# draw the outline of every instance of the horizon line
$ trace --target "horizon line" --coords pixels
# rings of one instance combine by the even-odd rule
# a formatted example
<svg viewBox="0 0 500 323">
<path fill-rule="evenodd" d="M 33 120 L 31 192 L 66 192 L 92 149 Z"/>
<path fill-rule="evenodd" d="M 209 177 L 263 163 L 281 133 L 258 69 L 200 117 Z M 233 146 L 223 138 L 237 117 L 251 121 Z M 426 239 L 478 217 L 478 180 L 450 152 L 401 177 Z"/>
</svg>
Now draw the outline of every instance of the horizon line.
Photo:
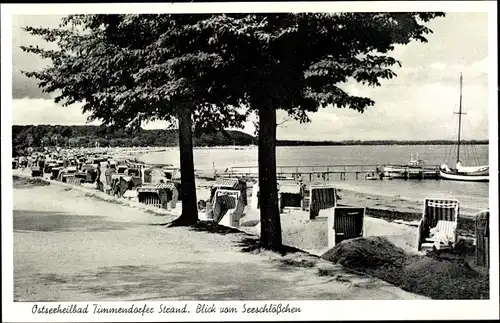
<svg viewBox="0 0 500 323">
<path fill-rule="evenodd" d="M 314 142 L 318 143 L 325 142 L 377 142 L 381 141 L 390 142 L 433 142 L 437 141 L 446 142 L 456 142 L 456 139 L 430 139 L 426 140 L 410 139 L 348 139 L 340 139 L 336 140 L 328 139 L 280 139 L 276 138 L 277 141 L 283 141 L 306 142 Z M 93 127 L 101 127 L 101 125 L 77 124 L 70 125 L 54 124 L 14 124 L 11 126 L 19 126 L 23 127 L 30 126 L 53 126 L 76 127 L 88 126 Z M 243 133 L 253 137 L 253 138 L 257 138 L 257 136 L 248 133 L 240 129 L 236 129 L 232 128 L 233 129 L 222 129 L 228 131 L 235 131 Z M 484 139 L 462 139 L 463 142 L 468 141 L 488 141 L 491 139 L 488 138 Z M 166 130 L 177 130 L 176 128 L 160 129 L 145 129 L 141 129 L 145 131 Z"/>
</svg>

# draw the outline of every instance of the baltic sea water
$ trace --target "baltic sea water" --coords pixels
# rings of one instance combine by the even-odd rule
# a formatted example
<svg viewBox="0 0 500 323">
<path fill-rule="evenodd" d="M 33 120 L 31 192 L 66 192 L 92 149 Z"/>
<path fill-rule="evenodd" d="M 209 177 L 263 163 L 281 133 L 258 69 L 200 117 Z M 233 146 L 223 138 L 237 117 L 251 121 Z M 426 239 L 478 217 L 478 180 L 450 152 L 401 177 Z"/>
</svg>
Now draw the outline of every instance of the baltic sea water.
<svg viewBox="0 0 500 323">
<path fill-rule="evenodd" d="M 381 145 L 371 146 L 356 145 L 352 146 L 319 146 L 277 147 L 277 167 L 294 165 L 303 166 L 352 165 L 373 165 L 402 164 L 409 162 L 411 154 L 417 154 L 428 165 L 439 165 L 443 163 L 453 166 L 456 156 L 456 147 L 447 145 Z M 463 182 L 444 180 L 412 180 L 372 181 L 361 179 L 357 180 L 348 176 L 346 181 L 341 181 L 337 178 L 330 179 L 342 187 L 355 190 L 362 193 L 401 197 L 412 200 L 421 200 L 427 197 L 437 197 L 456 198 L 468 205 L 480 208 L 488 208 L 489 194 L 489 183 Z M 257 147 L 196 148 L 194 153 L 195 169 L 199 172 L 210 172 L 214 169 L 223 170 L 229 167 L 242 166 L 258 166 L 258 160 Z M 140 157 L 143 162 L 179 166 L 179 148 L 168 148 L 167 151 L 149 153 Z M 485 165 L 489 163 L 488 145 L 464 146 L 460 154 L 463 164 L 470 159 L 477 165 Z"/>
</svg>

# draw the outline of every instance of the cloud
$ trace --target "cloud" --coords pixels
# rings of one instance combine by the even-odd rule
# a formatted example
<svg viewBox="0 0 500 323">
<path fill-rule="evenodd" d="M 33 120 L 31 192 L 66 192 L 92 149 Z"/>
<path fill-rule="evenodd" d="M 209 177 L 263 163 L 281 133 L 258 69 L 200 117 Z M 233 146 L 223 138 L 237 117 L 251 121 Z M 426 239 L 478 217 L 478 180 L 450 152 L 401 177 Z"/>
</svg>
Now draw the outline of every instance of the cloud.
<svg viewBox="0 0 500 323">
<path fill-rule="evenodd" d="M 395 79 L 385 82 L 380 88 L 369 88 L 353 83 L 344 86 L 344 90 L 350 94 L 369 97 L 375 101 L 375 105 L 366 109 L 362 114 L 349 109 L 325 108 L 311 115 L 311 123 L 302 125 L 292 121 L 278 128 L 277 132 L 279 139 L 324 140 L 377 140 L 390 139 L 394 140 L 411 139 L 425 140 L 442 139 L 454 140 L 457 132 L 457 120 L 453 112 L 458 111 L 459 99 L 459 71 L 464 71 L 463 106 L 468 115 L 463 118 L 463 139 L 488 139 L 488 111 L 487 58 L 465 66 L 453 65 L 449 66 L 440 62 L 434 62 L 418 68 L 402 68 Z"/>
<path fill-rule="evenodd" d="M 484 12 L 448 12 L 445 17 L 433 19 L 426 25 L 434 32 L 426 36 L 428 43 L 415 42 L 408 45 L 397 45 L 393 53 L 396 58 L 402 61 L 404 67 L 416 67 L 428 65 L 431 62 L 442 62 L 448 65 L 458 64 L 459 65 L 469 65 L 476 61 L 480 60 L 488 55 L 488 13 Z"/>
<path fill-rule="evenodd" d="M 413 139 L 455 139 L 456 117 L 453 113 L 458 108 L 459 92 L 459 75 L 463 72 L 464 82 L 463 105 L 468 114 L 464 119 L 464 138 L 488 139 L 488 72 L 490 68 L 488 60 L 488 13 L 448 13 L 446 17 L 433 20 L 427 25 L 435 32 L 428 36 L 428 43 L 414 43 L 404 46 L 397 46 L 392 55 L 403 63 L 403 67 L 394 69 L 398 76 L 391 80 L 384 80 L 381 87 L 370 88 L 351 82 L 343 87 L 348 93 L 372 98 L 376 103 L 362 114 L 348 109 L 327 108 L 311 115 L 311 123 L 303 124 L 290 120 L 277 128 L 278 139 L 326 140 Z M 21 30 L 23 25 L 55 27 L 63 16 L 18 16 L 13 18 L 13 124 L 40 124 L 44 123 L 67 124 L 85 124 L 86 119 L 77 105 L 65 108 L 56 105 L 48 94 L 42 93 L 37 87 L 35 81 L 28 79 L 19 72 L 22 70 L 36 70 L 44 67 L 48 62 L 34 55 L 24 53 L 20 50 L 19 45 L 40 44 L 40 39 Z M 163 122 L 149 123 L 146 128 L 164 128 L 168 125 Z M 251 120 L 245 124 L 245 132 L 253 133 L 253 126 Z M 288 116 L 279 110 L 278 121 L 284 120 Z"/>
<path fill-rule="evenodd" d="M 81 125 L 86 124 L 87 115 L 82 114 L 80 105 L 73 105 L 66 107 L 54 103 L 54 101 L 49 99 L 42 99 L 24 98 L 22 99 L 13 99 L 13 124 L 17 125 L 44 124 L 77 125 Z"/>
<path fill-rule="evenodd" d="M 49 15 L 43 16 L 38 15 L 34 16 L 12 16 L 12 62 L 13 66 L 12 85 L 12 95 L 14 99 L 31 98 L 43 98 L 47 99 L 51 97 L 50 94 L 42 92 L 38 87 L 36 80 L 27 78 L 21 71 L 38 71 L 50 64 L 50 60 L 43 59 L 36 55 L 24 52 L 20 46 L 37 45 L 43 48 L 50 49 L 55 48 L 55 45 L 45 42 L 38 36 L 33 36 L 21 28 L 28 26 L 37 27 L 57 27 L 60 21 L 63 16 L 53 16 Z"/>
</svg>

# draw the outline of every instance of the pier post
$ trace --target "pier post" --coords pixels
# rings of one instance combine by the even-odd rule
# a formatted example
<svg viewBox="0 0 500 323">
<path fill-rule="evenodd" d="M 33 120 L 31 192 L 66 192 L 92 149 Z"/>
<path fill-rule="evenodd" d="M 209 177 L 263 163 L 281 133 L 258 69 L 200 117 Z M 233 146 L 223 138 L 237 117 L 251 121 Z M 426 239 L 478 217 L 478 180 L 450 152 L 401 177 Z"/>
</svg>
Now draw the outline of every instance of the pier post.
<svg viewBox="0 0 500 323">
<path fill-rule="evenodd" d="M 356 180 L 358 180 L 358 177 L 359 173 L 357 171 L 356 173 Z"/>
</svg>

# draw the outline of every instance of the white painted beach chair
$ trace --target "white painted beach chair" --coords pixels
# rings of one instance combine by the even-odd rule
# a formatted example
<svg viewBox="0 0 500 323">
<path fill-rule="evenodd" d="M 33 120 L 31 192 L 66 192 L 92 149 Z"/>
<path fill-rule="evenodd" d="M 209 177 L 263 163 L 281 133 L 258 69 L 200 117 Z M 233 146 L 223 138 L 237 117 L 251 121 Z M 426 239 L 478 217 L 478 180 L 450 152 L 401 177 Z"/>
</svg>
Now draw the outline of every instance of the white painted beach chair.
<svg viewBox="0 0 500 323">
<path fill-rule="evenodd" d="M 454 248 L 458 239 L 457 228 L 459 213 L 459 201 L 454 199 L 434 199 L 428 198 L 424 200 L 423 214 L 418 227 L 417 238 L 417 250 L 419 251 L 425 248 L 433 247 L 437 249 L 445 247 L 450 247 Z"/>
<path fill-rule="evenodd" d="M 215 193 L 213 201 L 207 205 L 207 213 L 211 213 L 207 217 L 215 222 L 225 226 L 238 227 L 240 219 L 243 215 L 245 207 L 241 192 L 237 190 L 218 189 Z"/>
<path fill-rule="evenodd" d="M 347 207 L 344 206 L 340 207 L 334 207 L 328 217 L 328 247 L 331 248 L 343 241 L 348 239 L 352 239 L 365 236 L 365 222 L 364 220 L 366 208 L 362 207 Z"/>
</svg>

